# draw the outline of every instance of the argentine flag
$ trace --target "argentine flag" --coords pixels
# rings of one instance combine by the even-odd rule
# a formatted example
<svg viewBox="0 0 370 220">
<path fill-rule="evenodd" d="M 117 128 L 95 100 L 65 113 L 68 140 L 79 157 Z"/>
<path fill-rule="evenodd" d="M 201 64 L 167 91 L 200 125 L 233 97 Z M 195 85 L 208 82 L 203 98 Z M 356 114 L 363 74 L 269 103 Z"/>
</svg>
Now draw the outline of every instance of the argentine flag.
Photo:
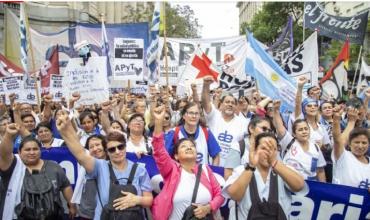
<svg viewBox="0 0 370 220">
<path fill-rule="evenodd" d="M 249 75 L 255 78 L 255 79 L 258 84 L 258 88 L 260 92 L 274 99 L 278 99 L 282 101 L 281 110 L 283 112 L 289 111 L 293 112 L 295 104 L 295 96 L 297 89 L 295 80 L 288 75 L 260 45 L 260 43 L 254 38 L 252 33 L 247 33 L 247 52 L 245 68 L 245 72 Z"/>
<path fill-rule="evenodd" d="M 149 81 L 154 82 L 158 81 L 158 77 L 159 67 L 158 63 L 159 49 L 159 39 L 160 19 L 160 2 L 156 2 L 153 14 L 152 21 L 152 26 L 150 32 L 150 44 L 147 50 L 146 59 L 147 57 L 147 65 L 149 69 Z"/>
</svg>

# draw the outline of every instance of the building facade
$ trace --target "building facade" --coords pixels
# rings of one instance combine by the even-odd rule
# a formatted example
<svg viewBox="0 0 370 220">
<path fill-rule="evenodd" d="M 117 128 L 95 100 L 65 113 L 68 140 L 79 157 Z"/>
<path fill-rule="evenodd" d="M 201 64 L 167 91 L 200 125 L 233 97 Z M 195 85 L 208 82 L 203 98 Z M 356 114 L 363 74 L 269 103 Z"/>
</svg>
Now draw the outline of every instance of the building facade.
<svg viewBox="0 0 370 220">
<path fill-rule="evenodd" d="M 237 6 L 239 9 L 239 27 L 244 23 L 249 23 L 256 14 L 262 9 L 263 3 L 264 2 L 260 2 L 256 1 L 254 2 L 239 2 L 238 1 Z"/>
</svg>

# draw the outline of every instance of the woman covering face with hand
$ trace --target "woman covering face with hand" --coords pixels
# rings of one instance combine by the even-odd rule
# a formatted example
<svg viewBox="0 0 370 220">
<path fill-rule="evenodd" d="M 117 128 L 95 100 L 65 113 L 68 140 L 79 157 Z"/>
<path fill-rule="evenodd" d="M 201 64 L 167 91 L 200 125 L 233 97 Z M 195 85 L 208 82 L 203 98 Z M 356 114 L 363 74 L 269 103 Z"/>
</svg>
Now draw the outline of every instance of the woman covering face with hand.
<svg viewBox="0 0 370 220">
<path fill-rule="evenodd" d="M 163 124 L 165 113 L 164 106 L 160 106 L 154 109 L 153 115 L 155 119 L 155 127 L 153 137 L 153 147 L 154 151 L 153 155 L 160 173 L 164 179 L 164 185 L 162 190 L 155 199 L 152 207 L 152 211 L 154 219 L 159 220 L 165 219 L 178 220 L 182 219 L 185 211 L 190 205 L 194 205 L 194 216 L 201 219 L 217 211 L 225 199 L 221 195 L 221 189 L 211 169 L 206 165 L 200 166 L 202 170 L 198 169 L 197 160 L 197 151 L 194 142 L 189 139 L 180 139 L 174 147 L 174 159 L 172 159 L 165 148 L 163 130 Z M 192 195 L 196 179 L 196 174 L 201 171 L 199 186 L 195 203 L 191 204 Z"/>
<path fill-rule="evenodd" d="M 229 219 L 237 219 L 236 214 L 237 213 L 239 219 L 254 219 L 254 215 L 258 210 L 259 202 L 264 201 L 268 201 L 269 212 L 271 215 L 273 211 L 272 206 L 277 207 L 275 215 L 280 217 L 275 219 L 286 219 L 290 212 L 291 200 L 291 192 L 296 192 L 301 190 L 304 186 L 304 180 L 300 175 L 277 159 L 278 151 L 277 141 L 273 133 L 261 133 L 255 137 L 255 144 L 250 146 L 249 163 L 237 167 L 227 181 L 223 190 L 223 194 L 226 198 L 230 198 L 238 202 L 237 211 L 230 212 Z"/>
</svg>

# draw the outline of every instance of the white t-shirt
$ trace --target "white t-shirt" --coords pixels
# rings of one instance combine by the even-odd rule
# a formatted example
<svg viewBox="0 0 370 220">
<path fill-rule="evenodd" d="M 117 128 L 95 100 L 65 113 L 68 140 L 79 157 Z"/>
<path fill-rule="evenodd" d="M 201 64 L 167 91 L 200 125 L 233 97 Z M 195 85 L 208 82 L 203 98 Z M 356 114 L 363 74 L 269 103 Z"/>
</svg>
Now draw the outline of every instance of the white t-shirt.
<svg viewBox="0 0 370 220">
<path fill-rule="evenodd" d="M 190 173 L 183 169 L 182 168 L 181 174 L 181 178 L 178 186 L 173 198 L 173 207 L 172 212 L 169 219 L 172 220 L 181 220 L 183 216 L 184 212 L 188 206 L 190 206 L 196 179 L 196 175 L 194 173 Z M 200 182 L 196 199 L 195 203 L 200 204 L 206 204 L 210 202 L 212 198 L 211 194 L 207 188 Z"/>
<path fill-rule="evenodd" d="M 315 145 L 312 141 L 310 141 L 309 148 L 307 152 L 304 151 L 298 141 L 295 141 L 290 148 L 286 153 L 283 159 L 284 164 L 286 164 L 292 167 L 296 170 L 306 179 L 315 179 L 317 174 L 316 171 L 318 167 L 322 167 L 326 166 L 326 162 L 321 151 L 319 147 Z M 293 138 L 289 132 L 286 132 L 285 136 L 279 142 L 282 148 L 282 152 L 285 152 L 285 150 Z"/>
<path fill-rule="evenodd" d="M 226 122 L 223 118 L 221 112 L 213 106 L 211 112 L 208 114 L 204 114 L 208 125 L 211 131 L 214 135 L 221 148 L 220 158 L 220 162 L 219 166 L 224 166 L 226 159 L 230 149 L 234 149 L 240 152 L 239 141 L 243 139 L 246 133 L 247 126 L 245 120 L 240 120 L 240 117 L 236 116 L 230 121 Z"/>
<path fill-rule="evenodd" d="M 291 193 L 279 175 L 278 178 L 278 200 L 287 217 L 290 212 L 291 202 Z M 258 193 L 261 200 L 264 198 L 268 199 L 269 192 L 270 176 L 272 172 L 270 171 L 268 176 L 266 182 L 264 182 L 260 173 L 257 168 L 255 172 L 254 172 L 257 185 Z M 248 213 L 252 205 L 250 194 L 250 186 L 246 190 L 242 200 L 238 204 L 238 219 L 247 219 Z M 231 176 L 227 180 L 223 189 L 223 193 L 222 193 L 225 198 L 230 198 L 227 192 L 228 187 L 232 184 L 237 180 L 244 170 L 244 164 L 235 168 Z M 230 211 L 229 220 L 233 220 L 236 219 L 235 212 L 235 201 L 230 201 L 229 204 Z"/>
<path fill-rule="evenodd" d="M 336 159 L 335 161 L 334 152 L 332 152 L 333 170 L 333 181 L 331 182 L 338 184 L 367 189 L 370 187 L 370 163 L 366 164 L 359 161 L 350 151 L 344 150 L 344 151 L 337 161 Z"/>
<path fill-rule="evenodd" d="M 143 152 L 148 153 L 147 147 L 147 145 L 149 149 L 152 149 L 152 144 L 151 146 L 152 141 L 150 137 L 149 136 L 146 142 L 144 137 L 143 136 L 139 144 L 139 145 L 134 144 L 129 137 L 126 146 L 126 152 L 136 153 L 139 152 Z"/>
</svg>

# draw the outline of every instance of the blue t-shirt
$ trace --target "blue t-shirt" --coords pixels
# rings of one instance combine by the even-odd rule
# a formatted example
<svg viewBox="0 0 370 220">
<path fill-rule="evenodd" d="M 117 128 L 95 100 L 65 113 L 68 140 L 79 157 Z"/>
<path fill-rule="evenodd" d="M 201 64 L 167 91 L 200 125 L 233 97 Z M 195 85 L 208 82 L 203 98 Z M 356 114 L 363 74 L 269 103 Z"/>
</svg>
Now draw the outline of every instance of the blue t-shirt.
<svg viewBox="0 0 370 220">
<path fill-rule="evenodd" d="M 13 147 L 13 153 L 17 154 L 18 152 L 19 146 L 20 148 L 20 143 L 21 143 L 23 139 L 21 135 L 17 135 L 15 139 L 14 138 Z M 33 132 L 30 134 L 34 137 L 36 137 L 36 134 Z"/>
<path fill-rule="evenodd" d="M 109 161 L 101 159 L 95 159 L 95 163 L 94 170 L 90 173 L 86 174 L 88 178 L 93 178 L 97 179 L 100 198 L 103 206 L 107 204 L 109 200 L 109 193 L 110 179 L 109 164 L 108 166 Z M 144 190 L 146 192 L 151 192 L 152 188 L 150 182 L 150 178 L 144 166 L 139 165 L 136 170 L 132 185 L 137 189 L 138 195 L 142 195 Z M 113 169 L 119 184 L 126 185 L 129 177 L 129 175 L 134 163 L 127 159 L 127 168 L 123 171 L 119 171 L 114 168 Z M 96 206 L 94 220 L 100 220 L 100 217 L 102 209 L 98 195 L 96 199 L 98 205 Z"/>
<path fill-rule="evenodd" d="M 209 156 L 214 157 L 219 153 L 221 152 L 221 149 L 216 139 L 211 131 L 207 128 L 208 134 L 207 147 Z M 165 146 L 170 155 L 174 155 L 174 138 L 175 132 L 176 131 L 172 130 L 166 134 L 165 137 Z M 200 131 L 204 132 L 203 131 L 199 125 L 198 126 L 194 135 L 194 140 L 198 139 L 199 133 Z M 188 136 L 183 125 L 180 127 L 179 134 L 181 131 L 181 133 L 186 139 Z M 176 139 L 179 140 L 179 138 Z"/>
</svg>

